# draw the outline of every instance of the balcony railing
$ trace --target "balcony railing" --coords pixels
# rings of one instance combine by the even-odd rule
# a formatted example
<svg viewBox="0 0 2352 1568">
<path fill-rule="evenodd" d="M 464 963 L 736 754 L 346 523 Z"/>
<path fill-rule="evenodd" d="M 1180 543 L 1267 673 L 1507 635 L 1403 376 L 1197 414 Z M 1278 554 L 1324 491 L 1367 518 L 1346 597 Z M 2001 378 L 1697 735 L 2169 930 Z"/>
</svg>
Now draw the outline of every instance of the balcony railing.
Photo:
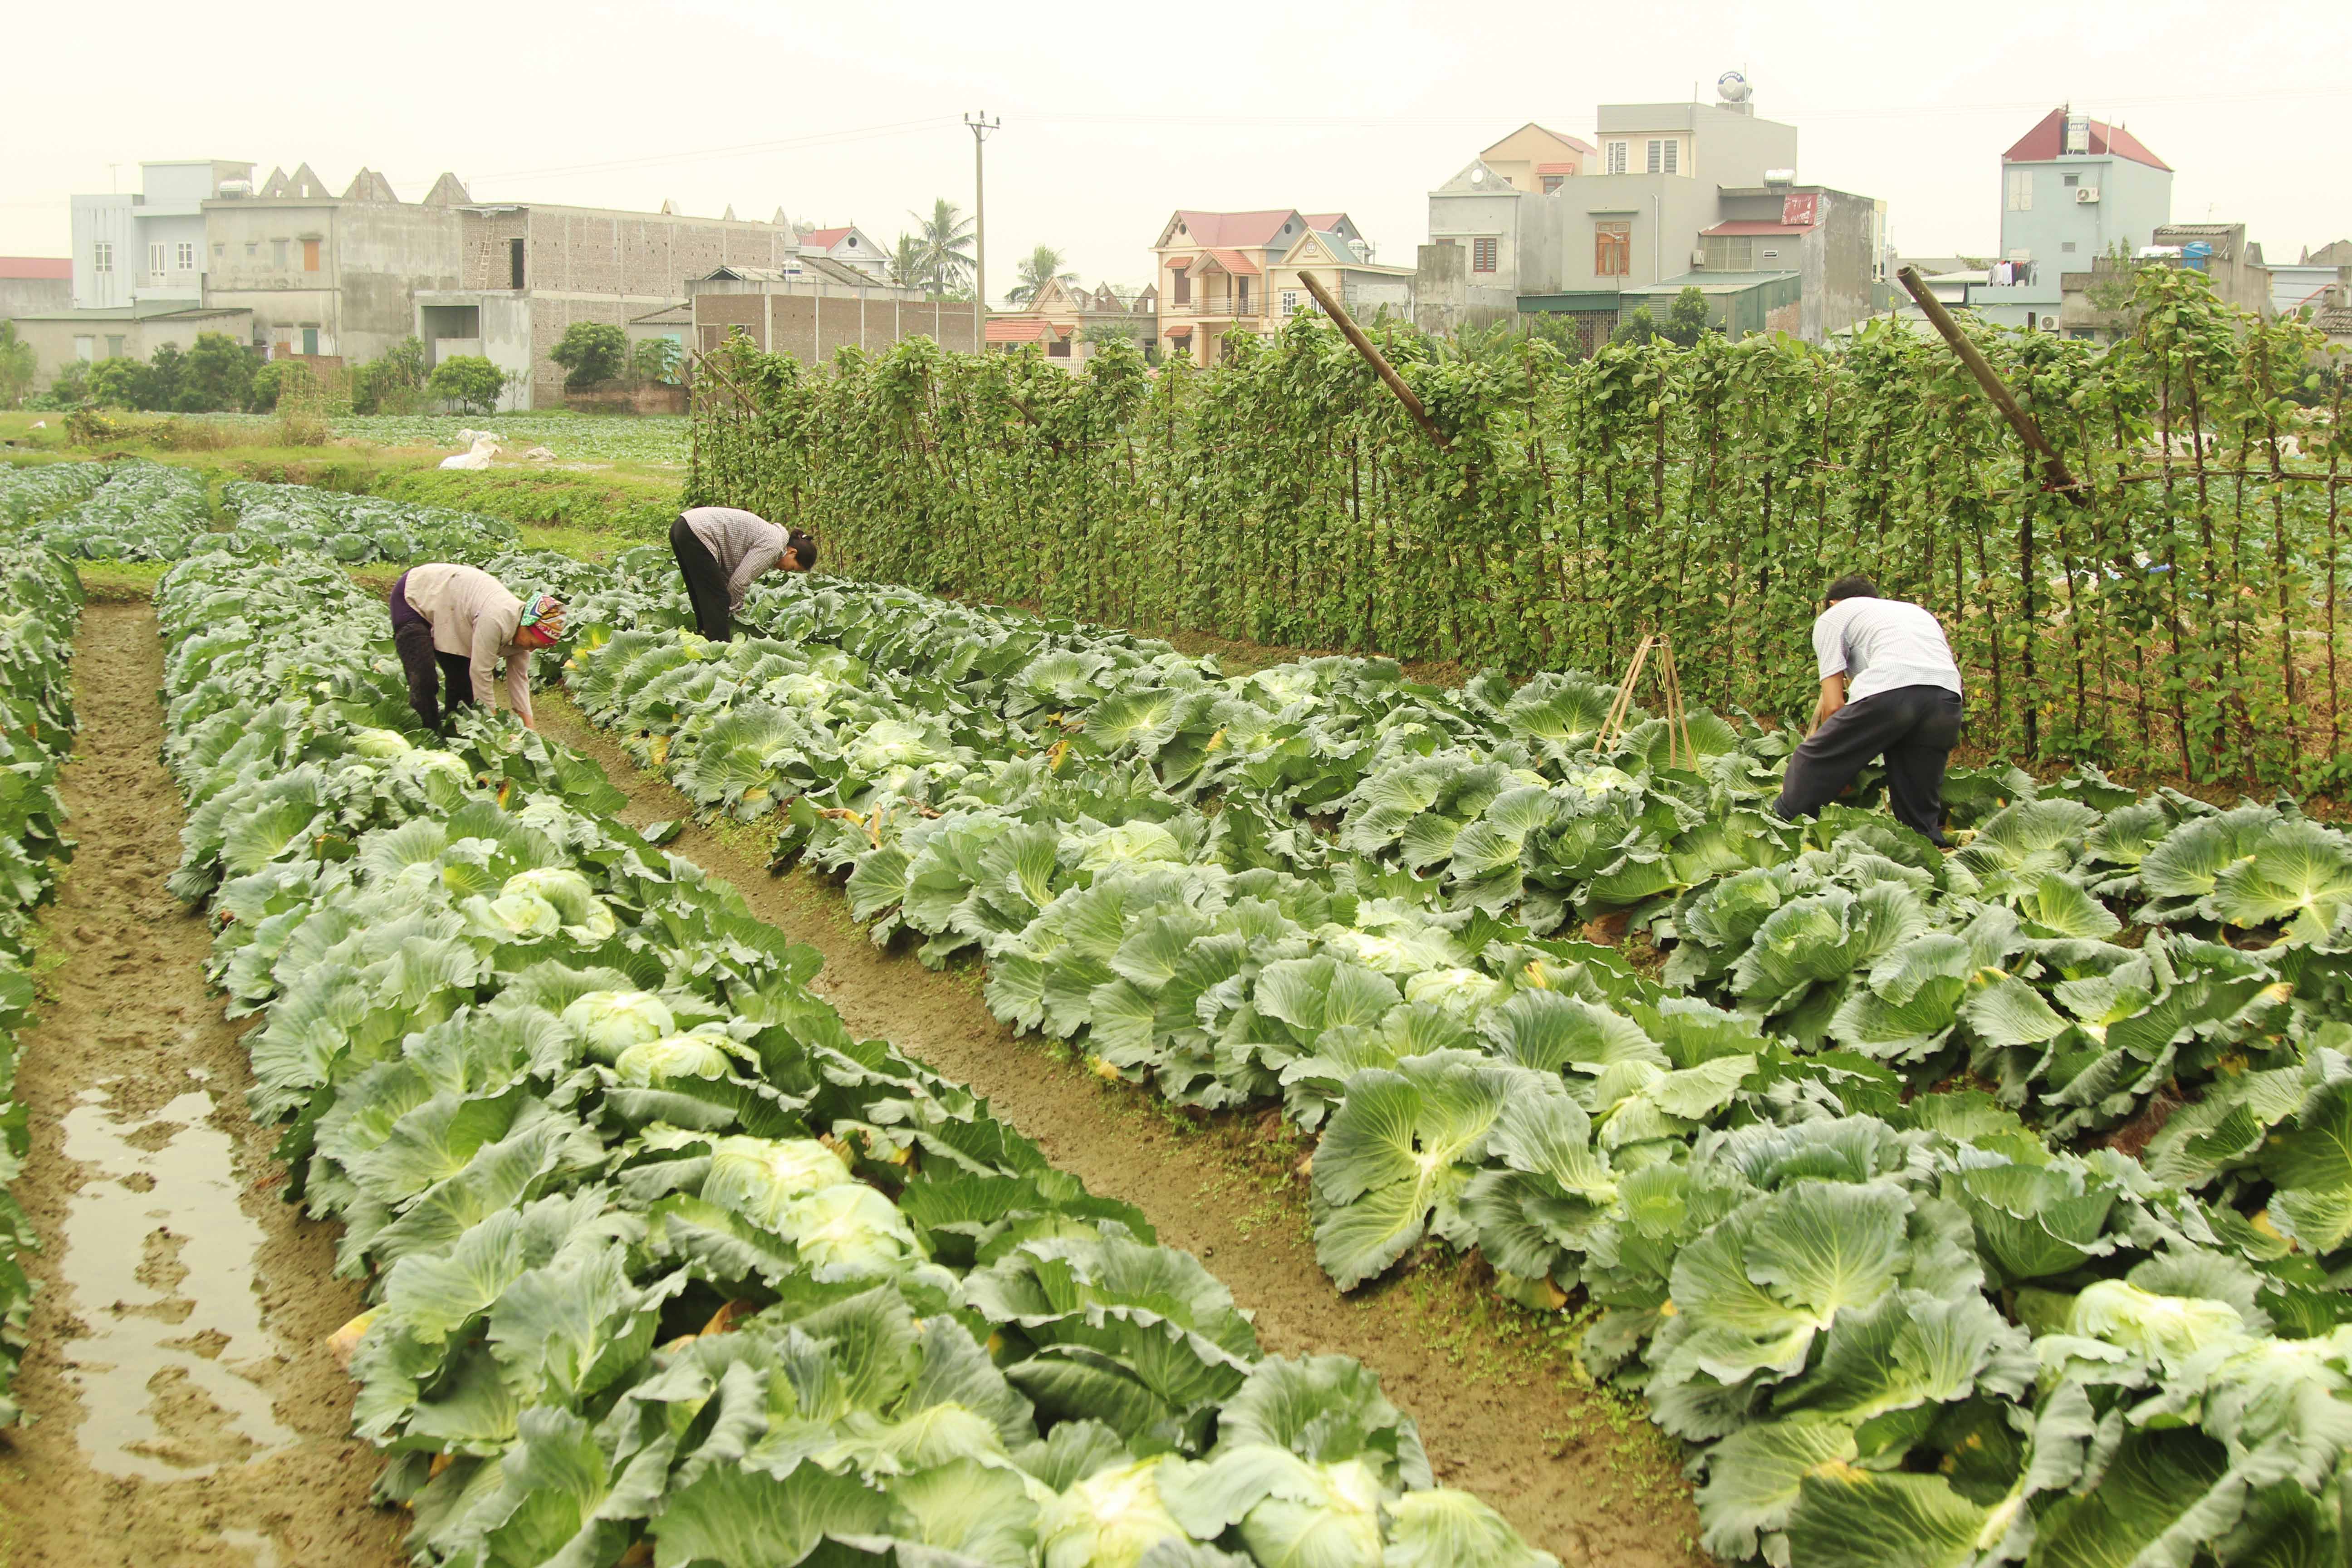
<svg viewBox="0 0 2352 1568">
<path fill-rule="evenodd" d="M 1161 316 L 1192 317 L 1223 317 L 1258 320 L 1268 315 L 1267 302 L 1254 292 L 1247 300 L 1238 300 L 1229 297 L 1218 297 L 1181 301 L 1164 299 L 1160 303 L 1159 311 Z"/>
</svg>

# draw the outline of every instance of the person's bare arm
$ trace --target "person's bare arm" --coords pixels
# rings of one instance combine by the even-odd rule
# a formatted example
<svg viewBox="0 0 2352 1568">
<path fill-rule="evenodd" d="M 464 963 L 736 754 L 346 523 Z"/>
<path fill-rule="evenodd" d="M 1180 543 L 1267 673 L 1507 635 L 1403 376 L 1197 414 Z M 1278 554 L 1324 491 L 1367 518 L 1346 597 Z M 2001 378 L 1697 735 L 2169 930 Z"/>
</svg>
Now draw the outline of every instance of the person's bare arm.
<svg viewBox="0 0 2352 1568">
<path fill-rule="evenodd" d="M 1821 683 L 1821 694 L 1808 734 L 1816 730 L 1846 704 L 1846 675 L 1841 672 L 1823 679 Z"/>
</svg>

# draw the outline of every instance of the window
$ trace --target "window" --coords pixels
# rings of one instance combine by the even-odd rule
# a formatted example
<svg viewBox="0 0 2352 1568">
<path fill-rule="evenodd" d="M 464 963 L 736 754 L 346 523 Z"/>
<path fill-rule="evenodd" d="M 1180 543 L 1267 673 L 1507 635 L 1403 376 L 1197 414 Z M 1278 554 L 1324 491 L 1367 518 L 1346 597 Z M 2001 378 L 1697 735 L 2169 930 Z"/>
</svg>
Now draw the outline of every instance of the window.
<svg viewBox="0 0 2352 1568">
<path fill-rule="evenodd" d="M 148 253 L 148 272 L 152 275 L 161 275 L 164 269 L 165 252 L 164 246 L 159 242 L 150 243 Z"/>
<path fill-rule="evenodd" d="M 249 258 L 257 258 L 258 254 L 258 241 L 247 241 L 245 246 L 246 256 Z"/>
<path fill-rule="evenodd" d="M 273 268 L 283 272 L 288 267 L 289 242 L 284 239 L 273 239 L 272 243 Z"/>
<path fill-rule="evenodd" d="M 1179 305 L 1187 305 L 1191 303 L 1191 279 L 1189 271 L 1181 269 L 1174 272 L 1172 303 Z"/>
<path fill-rule="evenodd" d="M 106 337 L 107 358 L 123 357 L 126 339 L 122 334 L 110 334 Z"/>
<path fill-rule="evenodd" d="M 2062 241 L 2061 246 L 2062 253 L 2074 253 L 2076 249 L 2076 241 Z"/>
<path fill-rule="evenodd" d="M 2076 188 L 2079 184 L 2079 174 L 2069 174 L 2063 176 L 2063 185 L 2068 188 Z"/>
<path fill-rule="evenodd" d="M 1283 316 L 1289 317 L 1297 314 L 1298 299 L 1298 290 L 1283 290 L 1281 296 L 1281 312 Z"/>
<path fill-rule="evenodd" d="M 1250 281 L 1245 276 L 1235 279 L 1237 304 L 1236 314 L 1247 315 L 1250 310 Z"/>
<path fill-rule="evenodd" d="M 1557 174 L 1548 174 L 1541 177 L 1541 188 L 1543 194 L 1549 195 L 1558 193 L 1563 187 L 1565 176 Z"/>
<path fill-rule="evenodd" d="M 1493 237 L 1480 237 L 1473 240 L 1472 271 L 1482 273 L 1492 273 L 1497 271 L 1497 258 L 1498 241 Z"/>
<path fill-rule="evenodd" d="M 2021 168 L 2009 170 L 2007 176 L 2007 211 L 2027 211 L 2032 208 L 2032 170 Z"/>
<path fill-rule="evenodd" d="M 512 237 L 509 241 L 509 288 L 518 290 L 524 289 L 526 275 L 525 268 L 526 242 L 523 237 Z"/>
<path fill-rule="evenodd" d="M 1678 173 L 1679 141 L 1675 139 L 1651 139 L 1646 144 L 1646 172 L 1653 174 L 1675 174 Z"/>
<path fill-rule="evenodd" d="M 176 270 L 183 272 L 190 272 L 195 270 L 195 245 L 192 242 L 184 241 L 177 244 L 175 256 Z"/>
<path fill-rule="evenodd" d="M 95 361 L 97 338 L 93 335 L 78 335 L 73 339 L 76 359 L 85 362 Z"/>
<path fill-rule="evenodd" d="M 1606 173 L 1612 174 L 1622 174 L 1629 172 L 1629 142 L 1615 141 L 1606 143 L 1605 163 Z"/>
<path fill-rule="evenodd" d="M 307 272 L 318 272 L 320 268 L 320 256 L 321 241 L 307 238 L 302 241 L 302 269 Z"/>
<path fill-rule="evenodd" d="M 1067 358 L 1072 357 L 1072 346 L 1070 338 L 1060 336 L 1053 336 L 1049 340 L 1046 351 L 1048 357 Z"/>
<path fill-rule="evenodd" d="M 314 326 L 306 326 L 301 329 L 302 353 L 305 356 L 316 356 L 320 351 L 320 330 Z"/>
<path fill-rule="evenodd" d="M 1600 277 L 1627 277 L 1630 273 L 1631 238 L 1632 224 L 1628 221 L 1603 221 L 1596 225 L 1594 271 Z"/>
<path fill-rule="evenodd" d="M 1755 244 L 1752 236 L 1706 236 L 1703 244 L 1705 269 L 1712 271 L 1749 271 L 1754 269 Z"/>
<path fill-rule="evenodd" d="M 96 273 L 110 274 L 113 271 L 114 247 L 111 242 L 99 241 L 94 244 L 93 256 L 93 267 Z"/>
<path fill-rule="evenodd" d="M 226 254 L 226 243 L 216 242 L 212 247 L 212 255 L 215 260 L 224 258 Z"/>
</svg>

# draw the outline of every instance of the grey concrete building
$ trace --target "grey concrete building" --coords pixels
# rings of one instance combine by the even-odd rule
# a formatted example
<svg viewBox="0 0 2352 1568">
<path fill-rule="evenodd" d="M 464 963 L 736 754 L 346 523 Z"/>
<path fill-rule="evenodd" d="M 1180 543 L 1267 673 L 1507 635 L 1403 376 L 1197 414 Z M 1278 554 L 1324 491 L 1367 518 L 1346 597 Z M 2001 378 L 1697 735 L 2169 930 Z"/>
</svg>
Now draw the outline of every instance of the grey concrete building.
<svg viewBox="0 0 2352 1568">
<path fill-rule="evenodd" d="M 1741 83 L 1726 82 L 1722 101 L 1603 105 L 1597 110 L 1597 156 L 1531 189 L 1477 159 L 1430 195 L 1430 242 L 1421 252 L 1415 291 L 1417 319 L 1426 329 L 1447 331 L 1544 310 L 1573 315 L 1588 342 L 1612 331 L 1622 312 L 1698 285 L 1726 330 L 1785 330 L 1817 342 L 1868 316 L 1885 293 L 1885 220 L 1884 201 L 1797 180 L 1798 130 L 1757 116 Z M 1795 308 L 1780 299 L 1795 282 Z"/>
<path fill-rule="evenodd" d="M 805 364 L 821 365 L 844 345 L 876 353 L 909 336 L 928 336 L 949 349 L 977 353 L 982 346 L 979 313 L 973 302 L 934 300 L 919 290 L 877 283 L 863 269 L 812 256 L 792 268 L 728 265 L 688 283 L 693 347 L 707 352 L 740 334 L 766 352 L 788 352 Z"/>
</svg>

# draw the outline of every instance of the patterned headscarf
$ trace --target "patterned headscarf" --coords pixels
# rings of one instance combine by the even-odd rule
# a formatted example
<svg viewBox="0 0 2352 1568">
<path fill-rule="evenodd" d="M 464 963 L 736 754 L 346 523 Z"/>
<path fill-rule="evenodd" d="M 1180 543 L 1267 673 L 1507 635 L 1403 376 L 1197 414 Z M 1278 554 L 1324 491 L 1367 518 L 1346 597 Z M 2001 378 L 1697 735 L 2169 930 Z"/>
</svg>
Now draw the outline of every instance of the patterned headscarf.
<svg viewBox="0 0 2352 1568">
<path fill-rule="evenodd" d="M 554 595 L 543 593 L 537 595 L 529 603 L 519 622 L 518 632 L 536 628 L 551 640 L 561 639 L 564 631 L 564 606 Z"/>
</svg>

